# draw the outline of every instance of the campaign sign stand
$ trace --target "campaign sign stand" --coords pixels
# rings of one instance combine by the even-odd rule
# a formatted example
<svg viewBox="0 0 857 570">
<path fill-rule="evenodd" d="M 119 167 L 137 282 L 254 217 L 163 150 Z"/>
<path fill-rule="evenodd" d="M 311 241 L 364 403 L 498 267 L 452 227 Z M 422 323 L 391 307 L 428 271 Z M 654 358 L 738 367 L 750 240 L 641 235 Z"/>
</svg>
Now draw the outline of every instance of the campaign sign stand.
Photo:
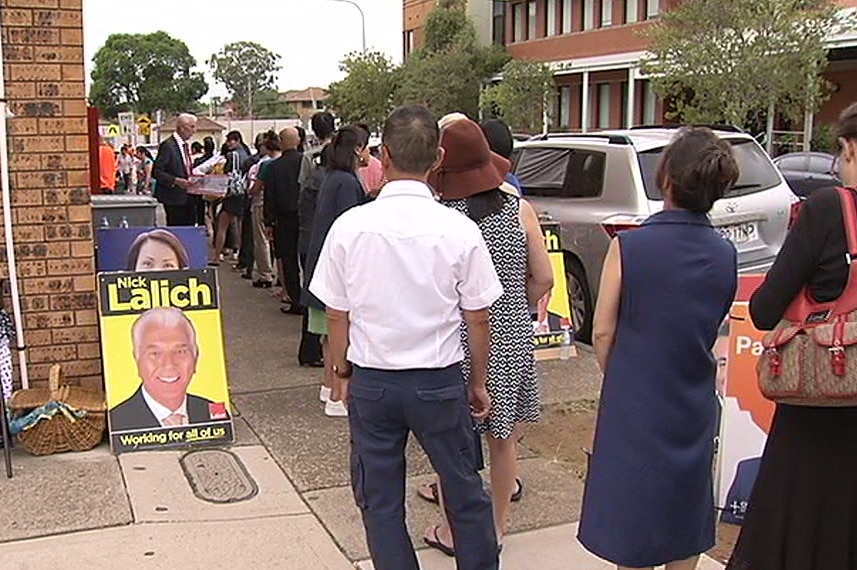
<svg viewBox="0 0 857 570">
<path fill-rule="evenodd" d="M 148 450 L 223 445 L 233 442 L 234 434 L 225 363 L 217 274 L 212 269 L 159 272 L 99 273 L 99 306 L 103 363 L 111 447 L 114 453 Z"/>
<path fill-rule="evenodd" d="M 754 327 L 749 314 L 749 299 L 765 278 L 761 275 L 745 275 L 739 277 L 739 289 L 729 317 L 728 338 L 721 335 L 715 346 L 715 357 L 720 361 L 726 359 L 725 378 L 719 378 L 718 385 L 723 404 L 720 429 L 719 464 L 717 487 L 718 506 L 722 511 L 721 521 L 741 525 L 745 516 L 775 410 L 775 404 L 763 397 L 758 387 L 756 366 L 763 349 L 762 340 L 764 333 Z"/>
<path fill-rule="evenodd" d="M 537 304 L 536 312 L 533 316 L 533 339 L 537 360 L 543 360 L 572 357 L 577 355 L 573 342 L 574 331 L 572 326 L 571 309 L 566 278 L 564 255 L 561 242 L 560 223 L 542 220 L 541 227 L 544 235 L 553 272 L 554 286 Z"/>
</svg>

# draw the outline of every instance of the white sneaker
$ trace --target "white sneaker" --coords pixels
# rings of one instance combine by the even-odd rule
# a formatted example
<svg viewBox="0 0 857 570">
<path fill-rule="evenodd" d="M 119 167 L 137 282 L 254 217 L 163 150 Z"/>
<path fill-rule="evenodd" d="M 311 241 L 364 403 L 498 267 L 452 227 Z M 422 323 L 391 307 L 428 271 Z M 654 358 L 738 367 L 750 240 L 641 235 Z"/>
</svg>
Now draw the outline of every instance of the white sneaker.
<svg viewBox="0 0 857 570">
<path fill-rule="evenodd" d="M 346 407 L 342 401 L 338 401 L 328 400 L 325 405 L 325 414 L 329 417 L 348 417 L 348 412 Z"/>
<path fill-rule="evenodd" d="M 321 386 L 319 394 L 319 399 L 322 403 L 326 403 L 330 398 L 332 390 L 325 386 Z"/>
</svg>

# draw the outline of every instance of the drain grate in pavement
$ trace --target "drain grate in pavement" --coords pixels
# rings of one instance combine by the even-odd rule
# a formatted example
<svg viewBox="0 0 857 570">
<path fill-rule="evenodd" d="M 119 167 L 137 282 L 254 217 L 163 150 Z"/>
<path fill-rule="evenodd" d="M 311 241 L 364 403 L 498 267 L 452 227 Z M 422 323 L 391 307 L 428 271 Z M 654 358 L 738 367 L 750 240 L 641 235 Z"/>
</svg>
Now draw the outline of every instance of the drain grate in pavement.
<svg viewBox="0 0 857 570">
<path fill-rule="evenodd" d="M 258 494 L 258 487 L 239 458 L 231 452 L 220 450 L 201 450 L 187 453 L 180 459 L 180 463 L 191 487 L 198 498 L 208 502 L 222 504 L 244 501 L 252 498 Z"/>
</svg>

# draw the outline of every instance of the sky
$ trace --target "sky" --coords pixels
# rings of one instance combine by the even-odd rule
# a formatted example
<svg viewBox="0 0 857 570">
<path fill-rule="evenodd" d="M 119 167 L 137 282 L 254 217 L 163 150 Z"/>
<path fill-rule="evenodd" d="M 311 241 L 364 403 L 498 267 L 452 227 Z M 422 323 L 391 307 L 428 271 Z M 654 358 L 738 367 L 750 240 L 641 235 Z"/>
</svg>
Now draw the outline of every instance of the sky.
<svg viewBox="0 0 857 570">
<path fill-rule="evenodd" d="M 208 95 L 222 96 L 226 94 L 223 86 L 213 82 L 204 62 L 226 44 L 237 41 L 254 41 L 282 56 L 278 84 L 279 90 L 302 89 L 312 86 L 324 87 L 344 76 L 339 70 L 339 63 L 345 54 L 362 49 L 361 20 L 357 8 L 341 1 L 329 0 L 263 0 L 237 2 L 233 0 L 148 0 L 138 3 L 119 4 L 114 0 L 83 0 L 85 62 L 87 66 L 87 85 L 92 69 L 92 57 L 112 33 L 147 33 L 162 30 L 187 44 L 191 53 L 198 61 L 200 71 L 205 71 L 212 89 Z M 397 63 L 402 59 L 402 0 L 355 0 L 365 12 L 367 49 L 374 49 L 387 54 Z"/>
</svg>

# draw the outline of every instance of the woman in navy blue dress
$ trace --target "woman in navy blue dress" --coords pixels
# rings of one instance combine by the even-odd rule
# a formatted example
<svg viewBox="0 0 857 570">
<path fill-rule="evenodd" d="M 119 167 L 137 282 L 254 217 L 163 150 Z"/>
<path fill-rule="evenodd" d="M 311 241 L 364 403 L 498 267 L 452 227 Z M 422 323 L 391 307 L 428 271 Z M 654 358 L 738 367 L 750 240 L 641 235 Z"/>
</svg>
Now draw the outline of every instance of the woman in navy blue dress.
<svg viewBox="0 0 857 570">
<path fill-rule="evenodd" d="M 605 262 L 595 319 L 594 346 L 604 379 L 593 452 L 584 497 L 579 539 L 589 551 L 624 568 L 649 568 L 666 563 L 668 570 L 690 570 L 696 567 L 698 556 L 715 544 L 715 514 L 712 473 L 717 406 L 715 386 L 716 364 L 711 352 L 719 329 L 732 303 L 737 285 L 736 249 L 713 228 L 707 214 L 739 176 L 730 145 L 705 128 L 685 128 L 663 152 L 657 178 L 664 200 L 664 210 L 648 219 L 639 229 L 621 233 L 611 244 Z"/>
</svg>

